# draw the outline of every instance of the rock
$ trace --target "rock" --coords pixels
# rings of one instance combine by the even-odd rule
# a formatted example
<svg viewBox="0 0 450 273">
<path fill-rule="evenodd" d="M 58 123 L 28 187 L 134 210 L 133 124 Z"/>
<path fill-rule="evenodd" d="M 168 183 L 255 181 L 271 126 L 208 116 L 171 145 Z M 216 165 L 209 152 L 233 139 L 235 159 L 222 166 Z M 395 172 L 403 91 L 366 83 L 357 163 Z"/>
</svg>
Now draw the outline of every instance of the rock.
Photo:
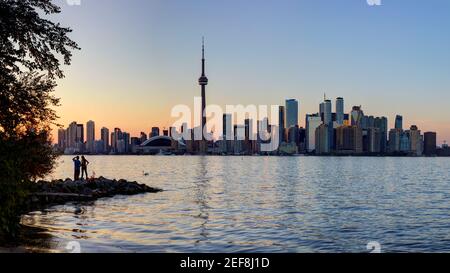
<svg viewBox="0 0 450 273">
<path fill-rule="evenodd" d="M 32 184 L 30 196 L 26 204 L 25 212 L 55 204 L 63 204 L 69 202 L 93 201 L 99 198 L 110 197 L 116 195 L 131 195 L 145 193 L 154 193 L 162 191 L 161 189 L 153 188 L 135 181 L 131 182 L 123 179 L 117 180 L 111 180 L 100 176 L 99 178 L 88 181 L 74 181 L 70 179 L 62 180 L 56 180 L 52 182 L 40 181 Z"/>
</svg>

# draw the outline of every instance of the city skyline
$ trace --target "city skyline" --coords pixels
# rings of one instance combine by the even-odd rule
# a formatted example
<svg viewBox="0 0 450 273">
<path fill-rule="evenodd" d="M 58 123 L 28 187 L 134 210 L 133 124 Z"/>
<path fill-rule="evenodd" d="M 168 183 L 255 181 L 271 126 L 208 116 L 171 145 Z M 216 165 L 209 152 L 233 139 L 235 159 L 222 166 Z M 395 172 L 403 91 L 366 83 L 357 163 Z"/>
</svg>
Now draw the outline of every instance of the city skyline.
<svg viewBox="0 0 450 273">
<path fill-rule="evenodd" d="M 301 127 L 299 121 L 299 101 L 295 99 L 285 99 L 285 105 L 272 105 L 270 113 L 266 112 L 265 116 L 258 115 L 256 107 L 241 107 L 233 106 L 233 111 L 228 112 L 228 104 L 225 112 L 221 109 L 211 111 L 206 103 L 206 87 L 209 81 L 206 75 L 205 42 L 203 36 L 201 51 L 201 75 L 198 82 L 201 87 L 200 108 L 194 107 L 194 115 L 191 109 L 183 109 L 181 119 L 167 128 L 163 128 L 162 136 L 159 127 L 152 127 L 150 134 L 142 131 L 137 138 L 116 126 L 109 136 L 109 129 L 104 127 L 100 130 L 101 140 L 95 138 L 95 121 L 89 120 L 86 124 L 86 138 L 83 124 L 72 122 L 67 129 L 59 129 L 57 149 L 66 154 L 88 153 L 93 154 L 148 154 L 156 152 L 171 154 L 204 154 L 241 155 L 268 154 L 285 155 L 304 154 L 327 155 L 386 155 L 433 156 L 437 155 L 437 132 L 426 132 L 422 135 L 417 125 L 411 125 L 408 130 L 403 128 L 403 115 L 396 115 L 393 129 L 389 129 L 388 117 L 384 116 L 365 115 L 362 106 L 353 106 L 351 112 L 345 113 L 345 101 L 343 97 L 336 97 L 334 111 L 332 101 L 324 94 L 323 101 L 319 105 L 319 112 L 305 115 L 305 128 Z M 448 144 L 442 145 L 443 154 L 448 153 Z M 208 114 L 220 119 L 207 118 Z"/>
<path fill-rule="evenodd" d="M 448 22 L 444 10 L 449 4 L 442 0 L 433 4 L 443 8 L 431 9 L 422 1 L 388 2 L 378 7 L 370 7 L 363 1 L 332 3 L 321 1 L 307 2 L 287 1 L 280 5 L 273 1 L 257 5 L 250 3 L 211 3 L 200 1 L 185 3 L 178 1 L 99 1 L 83 1 L 81 6 L 69 6 L 62 4 L 63 12 L 58 18 L 60 22 L 73 26 L 73 38 L 79 42 L 82 50 L 74 54 L 73 65 L 66 68 L 66 78 L 60 81 L 56 93 L 61 99 L 62 106 L 57 108 L 61 123 L 66 125 L 75 120 L 95 120 L 110 129 L 119 126 L 133 135 L 138 135 L 143 128 L 168 127 L 174 122 L 170 117 L 170 109 L 179 102 L 191 106 L 192 98 L 198 95 L 198 45 L 202 35 L 208 39 L 208 75 L 212 82 L 209 86 L 208 102 L 216 104 L 284 104 L 284 98 L 294 98 L 300 101 L 299 124 L 304 127 L 304 115 L 315 112 L 323 92 L 334 99 L 339 96 L 346 97 L 346 113 L 354 105 L 363 105 L 364 109 L 376 116 L 388 116 L 390 129 L 397 114 L 404 115 L 404 124 L 415 124 L 424 131 L 438 131 L 438 144 L 450 139 L 450 114 L 445 106 L 450 84 L 445 75 L 449 73 L 448 35 L 433 30 L 434 24 Z M 432 15 L 432 19 L 414 23 L 409 34 L 403 30 L 418 16 L 428 19 Z M 118 16 L 126 4 L 129 15 Z M 200 15 L 205 13 L 209 24 L 204 24 Z M 328 16 L 334 19 L 327 23 L 322 19 Z M 236 32 L 234 26 L 239 26 L 242 33 Z M 390 15 L 401 19 L 394 22 Z M 234 18 L 236 23 L 230 23 L 228 18 Z M 101 39 L 95 38 L 99 33 L 103 34 Z"/>
</svg>

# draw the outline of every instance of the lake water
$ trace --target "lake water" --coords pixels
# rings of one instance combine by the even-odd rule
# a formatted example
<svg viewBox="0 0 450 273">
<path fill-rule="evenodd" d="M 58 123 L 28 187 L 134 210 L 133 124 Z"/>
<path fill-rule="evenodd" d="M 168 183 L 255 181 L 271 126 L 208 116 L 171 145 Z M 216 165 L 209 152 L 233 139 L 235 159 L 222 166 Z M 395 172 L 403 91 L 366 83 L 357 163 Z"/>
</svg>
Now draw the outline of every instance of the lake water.
<svg viewBox="0 0 450 273">
<path fill-rule="evenodd" d="M 382 252 L 450 252 L 450 158 L 332 157 L 212 157 L 190 156 L 88 156 L 91 163 L 89 171 L 110 178 L 124 178 L 164 189 L 162 193 L 106 198 L 92 203 L 55 206 L 43 212 L 36 212 L 23 216 L 23 223 L 45 229 L 45 243 L 41 244 L 41 251 L 64 252 L 67 244 L 72 241 L 79 242 L 82 252 L 367 252 L 367 244 L 371 241 L 379 242 Z M 72 176 L 71 157 L 62 157 L 52 177 L 63 178 Z M 150 176 L 144 176 L 142 172 L 148 172 Z"/>
</svg>

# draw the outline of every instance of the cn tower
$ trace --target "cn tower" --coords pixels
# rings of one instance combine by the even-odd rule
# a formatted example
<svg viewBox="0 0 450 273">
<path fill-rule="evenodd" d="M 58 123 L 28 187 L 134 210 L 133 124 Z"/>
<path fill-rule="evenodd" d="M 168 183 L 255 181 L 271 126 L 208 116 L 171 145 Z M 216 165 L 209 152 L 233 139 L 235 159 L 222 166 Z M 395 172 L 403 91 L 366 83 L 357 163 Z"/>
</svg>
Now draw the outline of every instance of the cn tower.
<svg viewBox="0 0 450 273">
<path fill-rule="evenodd" d="M 208 79 L 205 74 L 205 52 L 204 39 L 202 39 L 202 74 L 200 78 L 199 79 L 199 84 L 201 87 L 202 104 L 201 123 L 202 135 L 203 135 L 202 139 L 204 140 L 205 138 L 203 134 L 203 131 L 206 124 L 205 107 L 206 109 L 206 93 L 205 95 L 206 90 L 206 86 L 208 83 Z"/>
</svg>

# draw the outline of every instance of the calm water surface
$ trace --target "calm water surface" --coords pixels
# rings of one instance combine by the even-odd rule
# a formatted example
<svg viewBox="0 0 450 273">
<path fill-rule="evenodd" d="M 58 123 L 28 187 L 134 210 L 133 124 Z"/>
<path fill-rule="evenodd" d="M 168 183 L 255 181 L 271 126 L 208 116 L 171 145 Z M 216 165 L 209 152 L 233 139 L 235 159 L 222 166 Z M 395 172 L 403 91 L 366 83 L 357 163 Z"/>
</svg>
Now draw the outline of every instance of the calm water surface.
<svg viewBox="0 0 450 273">
<path fill-rule="evenodd" d="M 83 252 L 367 252 L 366 246 L 369 241 L 379 241 L 383 252 L 407 251 L 412 252 L 450 252 L 450 159 L 444 158 L 263 157 L 232 157 L 166 156 L 143 157 L 135 156 L 88 156 L 91 163 L 89 171 L 110 178 L 124 178 L 164 189 L 162 193 L 106 198 L 91 203 L 66 205 L 53 207 L 43 212 L 34 212 L 23 216 L 23 223 L 35 227 L 45 228 L 47 237 L 43 250 L 58 252 L 64 252 L 68 241 L 79 241 Z M 72 176 L 71 157 L 62 157 L 52 177 L 63 178 Z M 148 172 L 150 176 L 144 176 L 142 172 Z"/>
</svg>

